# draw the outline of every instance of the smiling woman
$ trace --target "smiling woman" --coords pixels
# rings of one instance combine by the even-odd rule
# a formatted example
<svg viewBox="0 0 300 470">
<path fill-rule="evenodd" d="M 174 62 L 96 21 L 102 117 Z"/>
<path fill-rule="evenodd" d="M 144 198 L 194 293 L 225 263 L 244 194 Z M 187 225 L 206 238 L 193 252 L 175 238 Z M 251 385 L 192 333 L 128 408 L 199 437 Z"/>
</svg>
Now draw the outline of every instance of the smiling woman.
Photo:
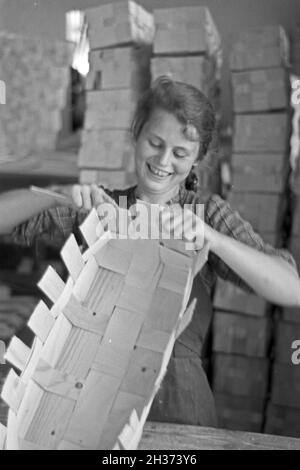
<svg viewBox="0 0 300 470">
<path fill-rule="evenodd" d="M 213 398 L 201 362 L 201 349 L 207 329 L 205 325 L 206 319 L 201 316 L 201 308 L 211 309 L 209 294 L 217 276 L 229 281 L 249 292 L 253 292 L 278 305 L 291 306 L 300 306 L 300 282 L 295 262 L 289 252 L 271 246 L 219 196 L 214 194 L 203 202 L 201 194 L 186 188 L 186 182 L 192 170 L 205 156 L 213 139 L 215 128 L 215 118 L 211 105 L 200 91 L 189 85 L 163 77 L 156 81 L 139 102 L 132 127 L 138 185 L 122 190 L 107 191 L 97 185 L 66 187 L 59 188 L 66 198 L 57 197 L 53 194 L 36 194 L 27 189 L 15 191 L 0 195 L 0 233 L 11 233 L 15 242 L 30 245 L 39 237 L 48 238 L 60 247 L 72 232 L 79 238 L 78 226 L 82 223 L 91 207 L 106 203 L 109 195 L 117 205 L 123 205 L 125 195 L 128 209 L 141 199 L 147 202 L 188 207 L 184 220 L 174 210 L 174 217 L 165 219 L 182 238 L 193 242 L 198 236 L 192 232 L 196 219 L 210 249 L 208 261 L 201 271 L 194 288 L 201 298 L 201 307 L 186 330 L 177 340 L 164 382 L 153 404 L 150 414 L 150 420 L 209 426 L 216 424 Z M 199 204 L 205 205 L 202 218 L 198 217 L 196 209 Z"/>
<path fill-rule="evenodd" d="M 138 105 L 132 125 L 132 133 L 135 143 L 135 155 L 136 169 L 138 178 L 137 193 L 147 200 L 163 203 L 169 200 L 178 193 L 179 185 L 185 181 L 195 165 L 201 161 L 206 154 L 215 128 L 215 117 L 211 104 L 199 90 L 184 83 L 174 82 L 166 77 L 159 77 L 149 91 L 143 96 Z"/>
</svg>

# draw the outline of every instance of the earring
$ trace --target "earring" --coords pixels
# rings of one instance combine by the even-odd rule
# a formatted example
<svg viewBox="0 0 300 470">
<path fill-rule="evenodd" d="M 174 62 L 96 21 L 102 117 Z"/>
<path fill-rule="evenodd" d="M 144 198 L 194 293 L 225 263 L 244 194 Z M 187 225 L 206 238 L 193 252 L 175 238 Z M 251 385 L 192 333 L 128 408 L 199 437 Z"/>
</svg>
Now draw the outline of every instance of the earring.
<svg viewBox="0 0 300 470">
<path fill-rule="evenodd" d="M 193 170 L 191 170 L 185 181 L 185 187 L 188 191 L 189 190 L 196 192 L 197 191 L 198 179 L 197 175 L 195 174 Z M 195 166 L 194 164 L 193 167 Z"/>
</svg>

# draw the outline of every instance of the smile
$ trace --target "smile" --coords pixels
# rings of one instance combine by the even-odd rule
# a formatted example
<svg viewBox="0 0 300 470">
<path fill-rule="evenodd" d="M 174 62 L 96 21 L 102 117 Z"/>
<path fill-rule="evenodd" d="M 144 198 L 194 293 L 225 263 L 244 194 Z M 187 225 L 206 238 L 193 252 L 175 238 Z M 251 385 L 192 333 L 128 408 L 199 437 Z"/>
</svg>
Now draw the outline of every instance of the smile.
<svg viewBox="0 0 300 470">
<path fill-rule="evenodd" d="M 161 178 L 164 178 L 171 175 L 172 173 L 161 170 L 153 166 L 148 163 L 147 162 L 147 166 L 151 173 Z"/>
</svg>

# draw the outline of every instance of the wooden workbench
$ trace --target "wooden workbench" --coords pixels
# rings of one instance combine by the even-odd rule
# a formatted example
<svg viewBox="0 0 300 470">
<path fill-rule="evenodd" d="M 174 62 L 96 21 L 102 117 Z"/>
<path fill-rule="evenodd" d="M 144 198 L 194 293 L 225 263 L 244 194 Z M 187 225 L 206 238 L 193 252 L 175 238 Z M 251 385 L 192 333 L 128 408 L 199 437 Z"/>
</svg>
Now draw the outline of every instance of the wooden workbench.
<svg viewBox="0 0 300 470">
<path fill-rule="evenodd" d="M 300 450 L 300 439 L 262 434 L 202 427 L 190 426 L 173 424 L 155 423 L 148 422 L 145 426 L 139 450 Z"/>
</svg>

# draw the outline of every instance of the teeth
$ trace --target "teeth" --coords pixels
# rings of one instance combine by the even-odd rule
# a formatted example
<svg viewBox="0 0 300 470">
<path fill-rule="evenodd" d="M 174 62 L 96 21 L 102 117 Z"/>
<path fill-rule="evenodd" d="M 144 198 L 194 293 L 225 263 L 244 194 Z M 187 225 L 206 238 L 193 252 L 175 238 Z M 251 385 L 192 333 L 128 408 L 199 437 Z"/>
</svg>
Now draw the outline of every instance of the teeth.
<svg viewBox="0 0 300 470">
<path fill-rule="evenodd" d="M 166 176 L 170 175 L 170 173 L 160 170 L 159 170 L 154 167 L 149 165 L 149 166 L 151 170 L 155 175 L 163 177 Z"/>
</svg>

